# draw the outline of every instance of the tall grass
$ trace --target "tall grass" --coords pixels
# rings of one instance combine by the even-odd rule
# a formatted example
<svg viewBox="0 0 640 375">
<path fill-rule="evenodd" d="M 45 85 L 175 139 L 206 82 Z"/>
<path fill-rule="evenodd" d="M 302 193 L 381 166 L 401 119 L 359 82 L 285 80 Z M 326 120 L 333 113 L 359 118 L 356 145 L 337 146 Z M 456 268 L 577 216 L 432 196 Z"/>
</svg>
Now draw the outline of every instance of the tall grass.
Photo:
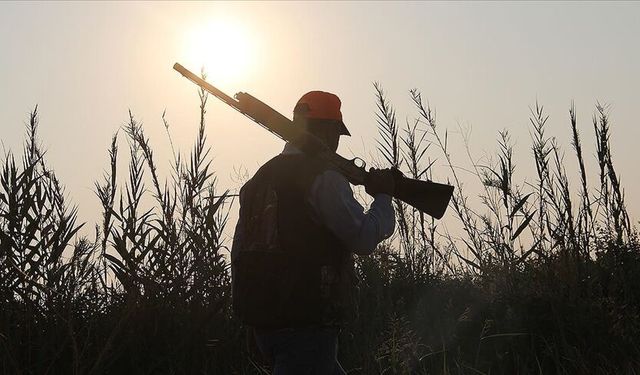
<svg viewBox="0 0 640 375">
<path fill-rule="evenodd" d="M 428 362 L 430 371 L 440 373 L 612 373 L 637 370 L 638 342 L 627 334 L 638 329 L 637 282 L 625 269 L 636 269 L 638 259 L 638 242 L 624 203 L 624 194 L 613 166 L 607 109 L 598 103 L 593 120 L 597 149 L 600 185 L 594 189 L 589 186 L 574 104 L 568 113 L 572 142 L 579 172 L 579 200 L 574 201 L 564 155 L 557 141 L 547 135 L 548 116 L 537 102 L 530 117 L 533 159 L 537 176 L 535 183 L 516 182 L 513 146 L 508 130 L 498 132 L 498 151 L 494 161 L 479 163 L 472 158 L 468 140 L 464 139 L 472 173 L 484 187 L 475 203 L 468 194 L 450 155 L 447 132 L 441 133 L 434 112 L 416 89 L 409 92 L 418 115 L 401 136 L 394 130 L 393 111 L 380 86 L 376 85 L 379 115 L 379 130 L 384 136 L 378 147 L 390 167 L 401 167 L 413 177 L 429 176 L 427 172 L 415 174 L 422 155 L 414 150 L 418 139 L 437 149 L 447 168 L 450 180 L 456 187 L 449 213 L 457 218 L 461 232 L 433 231 L 425 254 L 444 254 L 447 258 L 436 279 L 417 282 L 410 272 L 391 273 L 381 265 L 373 271 L 369 261 L 362 261 L 360 270 L 371 280 L 370 272 L 390 276 L 389 310 L 384 314 L 390 327 L 396 327 L 398 310 L 406 312 L 413 324 L 405 333 L 415 347 L 422 348 L 422 356 L 414 354 L 413 372 Z M 401 202 L 396 202 L 399 224 L 398 249 L 393 252 L 394 268 L 411 270 L 417 265 L 413 251 L 417 235 L 408 235 L 404 222 L 411 221 L 412 212 L 407 213 Z M 454 314 L 447 323 L 443 323 L 443 314 L 455 305 Z M 429 306 L 443 301 L 450 303 L 434 313 Z M 611 329 L 622 321 L 628 333 Z M 378 338 L 379 345 L 386 348 L 388 336 Z M 397 374 L 397 361 L 385 367 Z M 433 296 L 441 290 L 447 290 L 452 296 Z M 451 305 L 456 293 L 466 296 Z M 388 155 L 403 155 L 399 163 Z M 434 162 L 429 162 L 426 169 L 432 174 Z M 415 329 L 423 331 L 416 343 Z M 399 290 L 393 290 L 393 283 L 399 284 Z M 466 334 L 478 335 L 475 341 Z"/>
<path fill-rule="evenodd" d="M 94 239 L 76 236 L 81 226 L 76 224 L 76 209 L 67 207 L 61 185 L 44 161 L 44 153 L 39 149 L 37 134 L 37 107 L 30 116 L 22 166 L 17 166 L 11 153 L 6 156 L 2 166 L 0 202 L 0 240 L 2 319 L 0 363 L 4 373 L 145 373 L 149 372 L 192 373 L 205 369 L 213 373 L 228 372 L 242 355 L 235 348 L 240 330 L 230 320 L 230 277 L 221 234 L 227 222 L 230 202 L 226 202 L 226 193 L 218 194 L 206 140 L 205 111 L 207 95 L 200 91 L 200 124 L 195 144 L 186 162 L 176 155 L 170 180 L 160 182 L 151 146 L 140 124 L 131 113 L 123 131 L 114 135 L 108 152 L 110 168 L 95 186 L 95 191 L 104 211 Z M 117 168 L 120 134 L 124 134 L 128 143 L 129 166 L 122 183 Z"/>
<path fill-rule="evenodd" d="M 397 230 L 394 238 L 381 244 L 373 256 L 357 259 L 360 292 L 357 301 L 360 318 L 342 331 L 340 353 L 342 364 L 353 374 L 516 374 L 637 373 L 640 369 L 640 295 L 638 239 L 626 209 L 620 175 L 614 167 L 608 107 L 597 104 L 592 121 L 596 145 L 596 176 L 589 176 L 577 113 L 572 103 L 568 118 L 572 152 L 578 169 L 577 177 L 570 176 L 564 167 L 570 160 L 547 130 L 549 118 L 539 103 L 531 109 L 531 149 L 535 174 L 529 182 L 517 180 L 513 141 L 507 129 L 498 133 L 495 157 L 481 163 L 474 159 L 468 138 L 463 140 L 471 174 L 482 187 L 478 197 L 467 194 L 468 178 L 463 179 L 452 160 L 449 133 L 437 123 L 435 112 L 416 89 L 408 93 L 416 114 L 402 125 L 381 84 L 374 84 L 379 136 L 378 148 L 382 162 L 415 179 L 447 180 L 456 187 L 448 214 L 461 229 L 456 232 L 400 201 L 395 201 Z M 0 372 L 10 374 L 70 373 L 265 374 L 269 369 L 251 346 L 251 333 L 231 316 L 230 274 L 223 234 L 234 198 L 218 188 L 206 135 L 206 92 L 199 91 L 199 131 L 187 156 L 173 150 L 169 175 L 164 179 L 143 126 L 130 111 L 125 126 L 111 138 L 106 172 L 94 187 L 103 212 L 93 237 L 80 236 L 75 207 L 69 206 L 62 185 L 46 162 L 37 136 L 38 122 L 37 106 L 29 117 L 22 159 L 5 154 L 0 171 Z M 125 173 L 117 168 L 122 157 L 129 161 Z M 167 114 L 160 119 L 169 132 Z"/>
</svg>

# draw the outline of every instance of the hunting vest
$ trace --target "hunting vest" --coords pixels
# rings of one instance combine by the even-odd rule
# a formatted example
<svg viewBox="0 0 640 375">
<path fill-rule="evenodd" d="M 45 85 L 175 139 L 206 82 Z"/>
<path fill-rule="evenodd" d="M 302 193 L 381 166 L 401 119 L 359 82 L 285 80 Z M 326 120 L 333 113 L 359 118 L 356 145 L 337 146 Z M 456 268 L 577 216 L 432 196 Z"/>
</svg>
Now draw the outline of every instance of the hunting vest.
<svg viewBox="0 0 640 375">
<path fill-rule="evenodd" d="M 242 229 L 241 245 L 232 250 L 233 306 L 234 312 L 245 324 L 262 328 L 283 328 L 319 325 L 326 326 L 338 326 L 354 314 L 353 292 L 355 287 L 352 255 L 344 249 L 339 240 L 322 224 L 315 219 L 313 210 L 308 201 L 309 191 L 316 177 L 326 170 L 318 160 L 302 154 L 276 156 L 260 168 L 256 174 L 241 188 L 239 225 Z"/>
</svg>

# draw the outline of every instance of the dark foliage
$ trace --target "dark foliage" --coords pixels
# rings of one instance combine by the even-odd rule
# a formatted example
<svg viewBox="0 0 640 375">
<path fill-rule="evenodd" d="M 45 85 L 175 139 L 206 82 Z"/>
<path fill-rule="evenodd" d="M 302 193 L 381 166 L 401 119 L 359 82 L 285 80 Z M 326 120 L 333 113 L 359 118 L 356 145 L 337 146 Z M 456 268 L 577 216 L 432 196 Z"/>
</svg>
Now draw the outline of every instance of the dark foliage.
<svg viewBox="0 0 640 375">
<path fill-rule="evenodd" d="M 419 114 L 403 128 L 396 123 L 396 112 L 376 83 L 380 154 L 385 163 L 402 169 L 413 178 L 434 178 L 435 150 L 445 161 L 449 179 L 457 188 L 448 214 L 457 218 L 462 232 L 453 235 L 437 222 L 397 200 L 395 204 L 398 226 L 395 238 L 381 244 L 374 256 L 357 259 L 360 282 L 357 304 L 360 317 L 342 330 L 340 356 L 343 364 L 352 374 L 632 374 L 640 371 L 640 244 L 627 213 L 619 175 L 613 166 L 607 108 L 598 104 L 593 122 L 597 146 L 597 188 L 590 189 L 574 106 L 569 113 L 573 146 L 579 167 L 578 200 L 573 200 L 562 152 L 557 142 L 546 134 L 547 117 L 539 104 L 531 111 L 532 145 L 536 174 L 534 184 L 517 184 L 511 139 L 507 131 L 499 133 L 497 160 L 478 163 L 470 157 L 473 171 L 483 187 L 479 205 L 474 206 L 451 160 L 447 133 L 440 134 L 434 112 L 415 89 L 409 94 Z M 218 193 L 205 135 L 206 92 L 200 92 L 200 124 L 194 148 L 186 159 L 175 153 L 170 179 L 163 182 L 158 175 L 152 149 L 140 125 L 131 113 L 123 131 L 128 142 L 129 168 L 124 178 L 117 176 L 118 134 L 114 135 L 109 151 L 110 167 L 95 189 L 104 214 L 93 239 L 78 236 L 75 208 L 68 208 L 61 185 L 47 165 L 37 140 L 37 107 L 30 116 L 21 164 L 10 153 L 4 157 L 0 174 L 0 374 L 250 374 L 269 373 L 250 344 L 249 332 L 231 317 L 230 273 L 222 234 L 232 200 L 225 192 Z"/>
</svg>

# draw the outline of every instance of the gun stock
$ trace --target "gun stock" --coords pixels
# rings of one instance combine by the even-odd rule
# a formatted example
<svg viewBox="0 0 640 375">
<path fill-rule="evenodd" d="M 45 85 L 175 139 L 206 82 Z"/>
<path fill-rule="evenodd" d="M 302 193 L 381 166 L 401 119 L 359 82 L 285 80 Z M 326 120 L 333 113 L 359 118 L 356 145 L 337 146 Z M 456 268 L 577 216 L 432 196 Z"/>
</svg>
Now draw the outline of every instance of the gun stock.
<svg viewBox="0 0 640 375">
<path fill-rule="evenodd" d="M 424 181 L 401 177 L 402 178 L 396 179 L 394 197 L 437 219 L 442 218 L 447 208 L 453 193 L 454 187 L 450 185 L 437 183 L 430 181 Z"/>
</svg>

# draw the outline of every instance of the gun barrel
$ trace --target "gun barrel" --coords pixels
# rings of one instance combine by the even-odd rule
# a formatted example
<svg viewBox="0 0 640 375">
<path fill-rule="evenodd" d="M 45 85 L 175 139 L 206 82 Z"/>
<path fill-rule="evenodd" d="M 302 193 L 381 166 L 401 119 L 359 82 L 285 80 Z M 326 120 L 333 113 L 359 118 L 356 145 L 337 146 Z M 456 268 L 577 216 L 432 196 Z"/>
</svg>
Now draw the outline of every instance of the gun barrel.
<svg viewBox="0 0 640 375">
<path fill-rule="evenodd" d="M 239 110 L 238 102 L 230 96 L 225 93 L 207 82 L 190 71 L 182 66 L 181 64 L 175 62 L 173 69 L 177 71 L 186 78 L 201 87 L 232 107 Z"/>
</svg>

